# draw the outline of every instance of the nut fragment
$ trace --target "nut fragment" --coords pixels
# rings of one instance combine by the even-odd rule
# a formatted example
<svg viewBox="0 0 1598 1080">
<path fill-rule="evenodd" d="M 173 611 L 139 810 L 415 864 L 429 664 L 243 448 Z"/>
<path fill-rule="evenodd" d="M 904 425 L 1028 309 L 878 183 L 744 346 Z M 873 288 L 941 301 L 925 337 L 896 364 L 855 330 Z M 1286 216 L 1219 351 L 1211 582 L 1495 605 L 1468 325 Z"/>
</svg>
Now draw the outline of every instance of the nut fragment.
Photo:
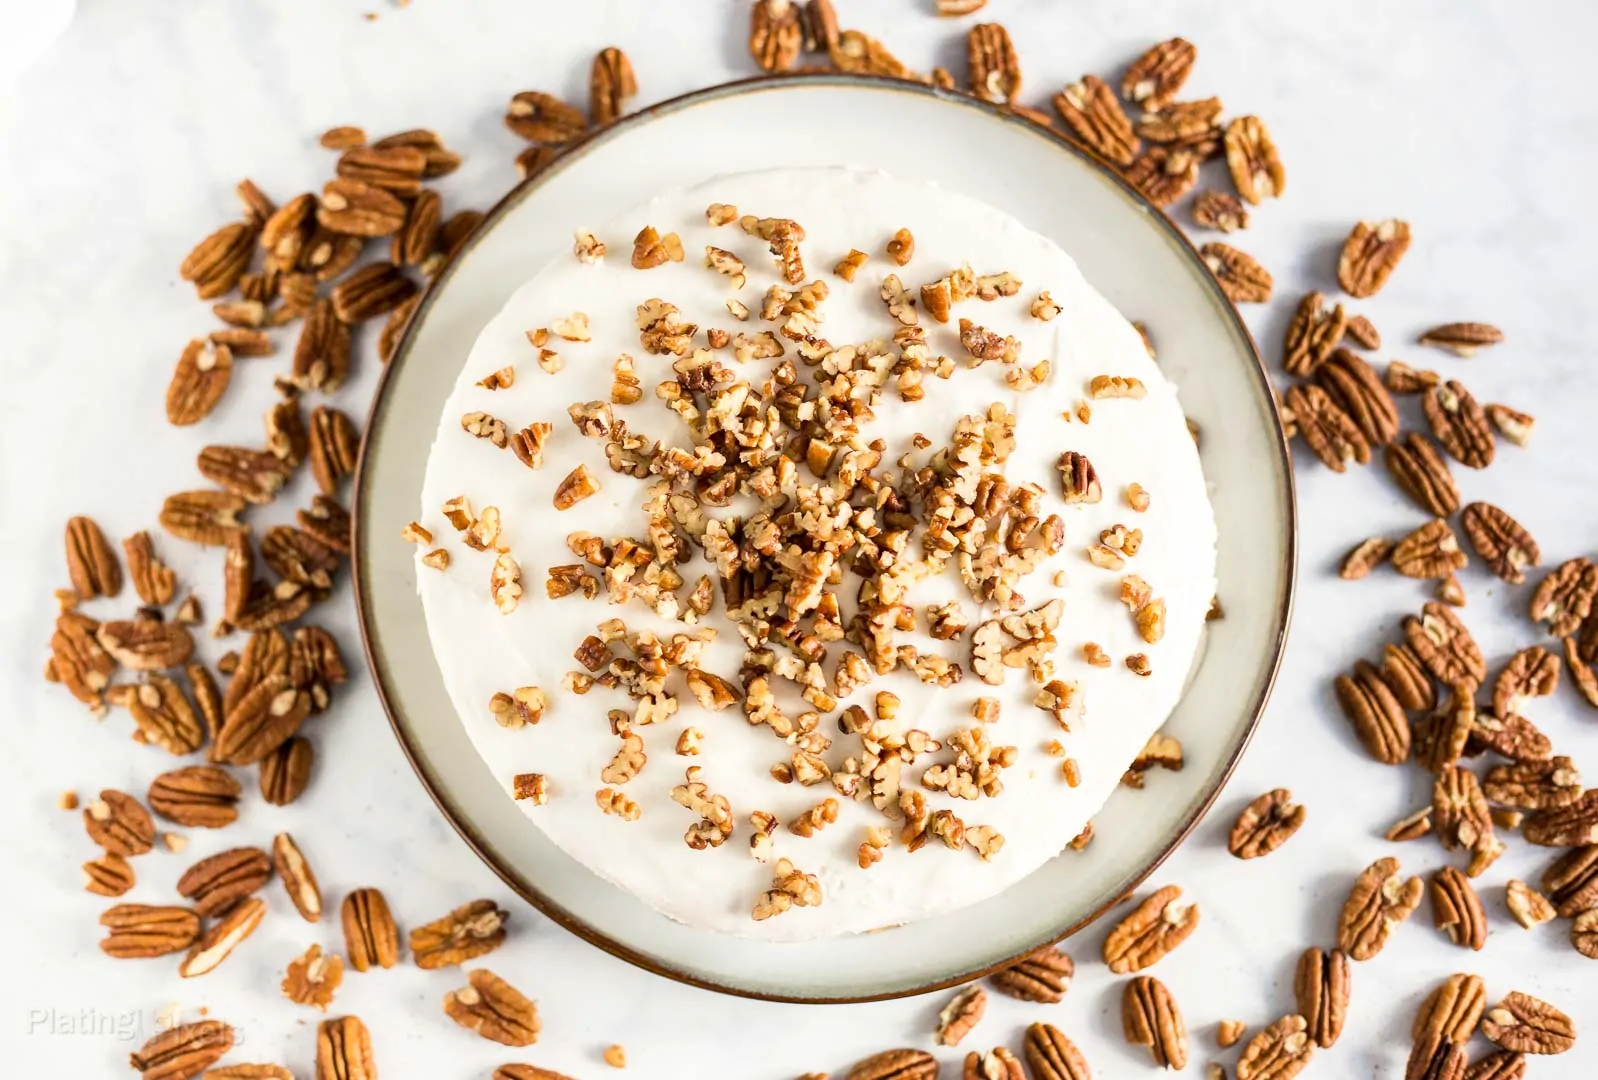
<svg viewBox="0 0 1598 1080">
<path fill-rule="evenodd" d="M 1395 547 L 1394 542 L 1384 537 L 1370 537 L 1356 545 L 1343 559 L 1339 568 L 1339 577 L 1348 580 L 1356 580 L 1364 578 L 1377 566 L 1388 561 Z"/>
<path fill-rule="evenodd" d="M 1506 886 L 1506 906 L 1513 917 L 1524 928 L 1530 929 L 1556 918 L 1556 909 L 1548 899 L 1523 881 L 1511 879 Z"/>
</svg>

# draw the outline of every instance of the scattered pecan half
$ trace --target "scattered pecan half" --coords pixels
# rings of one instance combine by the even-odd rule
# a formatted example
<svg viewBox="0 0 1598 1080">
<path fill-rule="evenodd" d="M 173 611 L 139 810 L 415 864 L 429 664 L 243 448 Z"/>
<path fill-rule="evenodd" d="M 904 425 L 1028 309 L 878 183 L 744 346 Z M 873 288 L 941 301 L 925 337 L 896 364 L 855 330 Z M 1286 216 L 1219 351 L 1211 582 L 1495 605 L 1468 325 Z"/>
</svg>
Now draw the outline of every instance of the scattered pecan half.
<svg viewBox="0 0 1598 1080">
<path fill-rule="evenodd" d="M 1251 256 L 1229 245 L 1218 242 L 1211 242 L 1201 246 L 1200 255 L 1217 280 L 1222 290 L 1233 303 L 1265 302 L 1270 299 L 1273 289 L 1273 279 L 1269 272 Z"/>
<path fill-rule="evenodd" d="M 390 968 L 398 962 L 398 932 L 383 893 L 374 888 L 358 888 L 346 895 L 340 911 L 349 964 L 357 971 L 364 972 L 375 966 Z"/>
<path fill-rule="evenodd" d="M 134 904 L 120 904 L 107 909 L 99 918 L 99 924 L 109 932 L 100 942 L 101 951 L 112 958 L 152 958 L 186 950 L 198 939 L 201 931 L 201 917 L 188 908 Z"/>
<path fill-rule="evenodd" d="M 1464 506 L 1461 516 L 1461 525 L 1474 550 L 1497 576 L 1515 585 L 1524 582 L 1524 568 L 1540 565 L 1540 551 L 1535 540 L 1523 526 L 1500 508 L 1484 502 L 1476 502 Z"/>
<path fill-rule="evenodd" d="M 930 1053 L 915 1049 L 894 1049 L 878 1053 L 856 1063 L 845 1075 L 845 1080 L 936 1080 L 939 1070 L 938 1062 Z"/>
<path fill-rule="evenodd" d="M 1356 224 L 1345 242 L 1339 261 L 1338 274 L 1339 283 L 1347 294 L 1361 299 L 1373 296 L 1383 287 L 1411 244 L 1410 226 L 1402 220 L 1389 219 L 1378 222 L 1363 221 Z"/>
<path fill-rule="evenodd" d="M 272 848 L 273 865 L 291 901 L 303 919 L 309 922 L 318 922 L 322 911 L 322 898 L 318 882 L 303 854 L 289 833 L 280 833 L 274 837 Z"/>
<path fill-rule="evenodd" d="M 377 1071 L 374 1064 L 369 1031 L 361 1020 L 353 1015 L 325 1021 L 318 1025 L 317 1034 L 316 1067 L 317 1080 L 377 1080 Z"/>
<path fill-rule="evenodd" d="M 1295 971 L 1294 991 L 1299 1015 L 1305 1018 L 1309 1037 L 1319 1046 L 1327 1049 L 1336 1043 L 1345 1023 L 1351 988 L 1351 972 L 1347 955 L 1340 950 L 1327 951 L 1312 946 L 1301 955 Z"/>
<path fill-rule="evenodd" d="M 1419 344 L 1444 349 L 1466 359 L 1473 356 L 1478 349 L 1498 344 L 1504 340 L 1503 332 L 1490 324 L 1474 322 L 1457 322 L 1434 327 L 1421 334 L 1418 339 Z"/>
<path fill-rule="evenodd" d="M 1567 1015 L 1553 1005 L 1520 991 L 1511 991 L 1499 1004 L 1488 1010 L 1482 1018 L 1481 1031 L 1488 1040 L 1503 1049 L 1530 1054 L 1548 1055 L 1562 1053 L 1572 1048 L 1576 1041 L 1575 1025 Z"/>
<path fill-rule="evenodd" d="M 1305 821 L 1306 811 L 1303 806 L 1291 802 L 1291 792 L 1284 788 L 1277 788 L 1256 798 L 1240 813 L 1229 834 L 1228 849 L 1232 855 L 1241 859 L 1252 859 L 1271 853 L 1292 837 Z"/>
<path fill-rule="evenodd" d="M 234 1043 L 234 1032 L 228 1024 L 218 1020 L 203 1020 L 198 1022 L 170 1027 L 155 1034 L 130 1056 L 130 1065 L 142 1073 L 142 1080 L 186 1080 L 204 1072 L 230 1050 Z"/>
<path fill-rule="evenodd" d="M 985 992 L 980 986 L 972 985 L 959 992 L 939 1013 L 936 1041 L 939 1045 L 956 1046 L 979 1023 L 985 1012 L 987 997 Z"/>
<path fill-rule="evenodd" d="M 147 796 L 150 808 L 160 815 L 181 825 L 193 827 L 219 828 L 232 823 L 238 816 L 237 805 L 242 786 L 231 774 L 215 766 L 199 765 L 173 770 L 157 776 L 151 783 Z"/>
<path fill-rule="evenodd" d="M 1541 810 L 1529 816 L 1523 825 L 1523 836 L 1529 842 L 1540 846 L 1565 847 L 1598 844 L 1598 789 L 1588 789 L 1578 798 L 1562 806 Z"/>
<path fill-rule="evenodd" d="M 1384 537 L 1371 537 L 1362 541 L 1347 553 L 1339 567 L 1339 577 L 1345 580 L 1357 580 L 1365 578 L 1376 567 L 1388 561 L 1395 547 L 1395 542 Z"/>
<path fill-rule="evenodd" d="M 1157 890 L 1142 902 L 1111 931 L 1103 946 L 1103 957 L 1112 972 L 1122 974 L 1138 971 L 1151 966 L 1179 945 L 1196 929 L 1199 921 L 1199 910 L 1196 904 L 1180 904 L 1181 889 L 1173 884 Z"/>
<path fill-rule="evenodd" d="M 1369 960 L 1381 951 L 1393 929 L 1409 918 L 1419 904 L 1424 893 L 1424 885 L 1419 877 L 1401 878 L 1399 861 L 1389 856 L 1378 860 L 1359 875 L 1341 913 L 1338 936 L 1339 947 L 1356 961 Z"/>
<path fill-rule="evenodd" d="M 1306 1018 L 1296 1014 L 1281 1018 L 1251 1038 L 1244 1050 L 1237 1066 L 1238 1080 L 1290 1080 L 1305 1068 L 1312 1056 L 1314 1049 Z"/>
<path fill-rule="evenodd" d="M 1352 674 L 1338 677 L 1333 685 L 1340 705 L 1353 726 L 1361 743 L 1372 757 L 1385 764 L 1399 764 L 1409 759 L 1411 746 L 1410 725 L 1398 698 L 1377 669 L 1364 660 L 1357 662 Z"/>
<path fill-rule="evenodd" d="M 1198 227 L 1212 229 L 1225 233 L 1246 229 L 1249 222 L 1248 212 L 1237 198 L 1229 193 L 1204 190 L 1195 195 L 1191 210 L 1193 223 Z"/>
<path fill-rule="evenodd" d="M 1270 134 L 1264 123 L 1257 116 L 1243 116 L 1232 120 L 1225 129 L 1224 140 L 1227 164 L 1239 195 L 1250 204 L 1259 205 L 1264 199 L 1279 197 L 1285 189 L 1285 172 Z"/>
<path fill-rule="evenodd" d="M 1399 419 L 1396 404 L 1381 379 L 1367 362 L 1347 349 L 1338 348 L 1315 369 L 1315 379 L 1352 419 L 1372 446 L 1391 444 L 1399 432 Z"/>
<path fill-rule="evenodd" d="M 1139 143 L 1131 122 L 1111 88 L 1096 76 L 1086 75 L 1078 82 L 1070 84 L 1054 97 L 1053 103 L 1065 123 L 1088 148 L 1113 164 L 1124 168 L 1131 165 L 1137 154 Z"/>
<path fill-rule="evenodd" d="M 1078 1049 L 1057 1027 L 1037 1021 L 1027 1028 L 1023 1043 L 1023 1054 L 1035 1080 L 1091 1080 L 1091 1071 Z"/>
<path fill-rule="evenodd" d="M 602 127 L 611 124 L 626 112 L 628 103 L 638 92 L 638 86 L 632 63 L 620 48 L 608 47 L 597 53 L 591 65 L 589 87 L 589 110 L 595 124 Z"/>
<path fill-rule="evenodd" d="M 1424 579 L 1443 578 L 1468 565 L 1468 557 L 1461 549 L 1456 535 L 1444 519 L 1438 518 L 1419 527 L 1399 541 L 1392 552 L 1391 561 L 1394 569 L 1405 576 Z"/>
<path fill-rule="evenodd" d="M 1124 1039 L 1130 1045 L 1147 1047 L 1157 1067 L 1179 1070 L 1185 1068 L 1187 1061 L 1187 1034 L 1181 1010 L 1165 985 L 1153 976 L 1138 976 L 1125 984 L 1122 1002 L 1122 1020 Z"/>
<path fill-rule="evenodd" d="M 1368 464 L 1371 454 L 1371 448 L 1358 426 L 1320 387 L 1312 384 L 1300 384 L 1289 388 L 1284 397 L 1284 405 L 1305 443 L 1321 461 L 1335 472 L 1344 472 L 1349 462 Z"/>
<path fill-rule="evenodd" d="M 487 969 L 479 968 L 467 973 L 468 985 L 445 994 L 444 1012 L 458 1024 L 489 1040 L 510 1046 L 526 1046 L 536 1043 L 541 1026 L 535 1004 L 503 979 Z"/>
<path fill-rule="evenodd" d="M 1124 75 L 1121 85 L 1122 95 L 1129 101 L 1140 104 L 1148 111 L 1157 112 L 1165 108 L 1185 84 L 1196 59 L 1196 47 L 1179 36 L 1156 44 L 1135 60 Z"/>
<path fill-rule="evenodd" d="M 411 930 L 409 936 L 411 952 L 418 967 L 428 971 L 460 964 L 491 952 L 502 944 L 506 938 L 505 920 L 508 915 L 491 900 L 480 899 L 461 906 L 439 919 Z"/>
<path fill-rule="evenodd" d="M 1505 905 L 1516 922 L 1524 928 L 1529 929 L 1557 918 L 1557 910 L 1549 899 L 1522 880 L 1512 879 L 1505 886 Z"/>
<path fill-rule="evenodd" d="M 1341 303 L 1335 304 L 1330 311 L 1326 310 L 1324 293 L 1317 291 L 1308 294 L 1301 300 L 1285 333 L 1283 365 L 1288 374 L 1301 377 L 1309 375 L 1330 356 L 1343 338 L 1347 322 L 1347 316 Z"/>
<path fill-rule="evenodd" d="M 1454 379 L 1429 388 L 1423 397 L 1424 412 L 1433 433 L 1448 453 L 1467 467 L 1478 469 L 1484 468 L 1492 462 L 1495 448 L 1493 434 L 1483 409 L 1464 387 Z"/>
<path fill-rule="evenodd" d="M 1445 866 L 1434 875 L 1430 884 L 1430 890 L 1435 927 L 1446 932 L 1453 944 L 1479 951 L 1484 946 L 1487 933 L 1486 914 L 1479 896 L 1467 877 L 1455 867 Z"/>
<path fill-rule="evenodd" d="M 1486 680 L 1486 667 L 1479 647 L 1457 615 L 1445 605 L 1435 601 L 1424 604 L 1421 615 L 1406 617 L 1403 623 L 1406 643 L 1434 677 L 1445 684 L 1469 683 L 1478 686 Z"/>
<path fill-rule="evenodd" d="M 1447 462 L 1427 436 L 1417 432 L 1409 432 L 1387 445 L 1383 454 L 1388 472 L 1398 486 L 1423 510 L 1439 518 L 1448 517 L 1459 507 L 1460 497 Z"/>
<path fill-rule="evenodd" d="M 985 23 L 974 25 L 968 33 L 967 44 L 971 91 L 977 98 L 999 104 L 1009 104 L 1019 96 L 1022 84 L 1022 78 L 1016 53 L 1007 30 L 999 23 Z"/>
<path fill-rule="evenodd" d="M 529 142 L 547 146 L 561 146 L 576 139 L 586 131 L 588 122 L 582 110 L 551 95 L 536 91 L 525 91 L 515 94 L 509 103 L 504 119 L 507 128 L 519 137 Z"/>
<path fill-rule="evenodd" d="M 224 851 L 201 860 L 189 868 L 180 878 L 176 886 L 178 894 L 191 902 L 200 915 L 214 918 L 244 898 L 254 893 L 270 879 L 273 867 L 266 852 L 256 847 L 241 847 Z"/>
<path fill-rule="evenodd" d="M 991 975 L 989 980 L 994 989 L 1010 997 L 1031 1002 L 1056 1003 L 1062 1000 L 1074 974 L 1074 963 L 1071 957 L 1051 944 L 1038 950 L 1014 964 Z"/>
<path fill-rule="evenodd" d="M 107 789 L 100 792 L 98 799 L 86 805 L 82 813 L 82 819 L 89 838 L 110 854 L 125 858 L 143 854 L 152 850 L 155 833 L 154 825 L 148 813 L 136 799 L 120 791 Z"/>
</svg>

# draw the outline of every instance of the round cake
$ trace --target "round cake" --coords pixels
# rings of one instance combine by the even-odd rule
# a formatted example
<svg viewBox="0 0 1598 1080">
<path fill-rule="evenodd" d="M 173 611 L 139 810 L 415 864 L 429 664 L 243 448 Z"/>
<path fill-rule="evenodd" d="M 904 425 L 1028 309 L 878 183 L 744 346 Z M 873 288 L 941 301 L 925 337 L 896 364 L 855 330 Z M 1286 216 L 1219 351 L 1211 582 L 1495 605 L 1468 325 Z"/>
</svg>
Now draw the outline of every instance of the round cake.
<svg viewBox="0 0 1598 1080">
<path fill-rule="evenodd" d="M 813 168 L 729 175 L 655 199 L 608 223 L 572 222 L 575 243 L 520 288 L 479 338 L 442 413 L 411 538 L 430 635 L 449 693 L 478 751 L 532 824 L 582 864 L 674 920 L 724 933 L 788 941 L 879 929 L 980 902 L 1068 850 L 1180 699 L 1214 592 L 1215 526 L 1196 449 L 1176 396 L 1136 329 L 1093 289 L 1059 246 L 976 199 L 875 172 Z"/>
</svg>

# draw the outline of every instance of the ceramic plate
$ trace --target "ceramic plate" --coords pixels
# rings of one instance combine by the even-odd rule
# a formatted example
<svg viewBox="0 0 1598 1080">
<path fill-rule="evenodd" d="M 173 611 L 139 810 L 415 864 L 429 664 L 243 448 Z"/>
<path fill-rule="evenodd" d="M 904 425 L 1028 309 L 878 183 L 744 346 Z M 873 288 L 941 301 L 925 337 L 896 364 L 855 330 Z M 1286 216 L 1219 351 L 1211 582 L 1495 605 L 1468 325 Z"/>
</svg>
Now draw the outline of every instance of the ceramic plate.
<svg viewBox="0 0 1598 1080">
<path fill-rule="evenodd" d="M 374 400 L 358 477 L 355 545 L 357 597 L 370 666 L 397 735 L 426 787 L 467 843 L 521 896 L 569 929 L 616 955 L 670 977 L 731 993 L 799 1001 L 857 1000 L 911 994 L 966 981 L 1083 926 L 1154 869 L 1193 827 L 1221 789 L 1252 733 L 1274 678 L 1291 606 L 1294 564 L 1294 515 L 1289 462 L 1265 374 L 1248 333 L 1183 235 L 1101 163 L 1060 136 L 982 103 L 915 84 L 826 75 L 755 80 L 701 91 L 635 114 L 589 139 L 507 197 L 425 299 Z M 787 945 L 730 938 L 674 923 L 587 871 L 530 824 L 483 764 L 452 707 L 431 650 L 415 585 L 413 553 L 398 535 L 417 516 L 429 438 L 474 339 L 514 290 L 555 253 L 569 250 L 574 223 L 602 221 L 661 192 L 729 173 L 787 164 L 905 168 L 912 174 L 985 200 L 1053 239 L 1076 258 L 1088 280 L 1129 318 L 1146 322 L 1186 410 L 1204 431 L 1201 454 L 1219 527 L 1218 580 L 1226 617 L 1211 624 L 1187 692 L 1165 728 L 1185 745 L 1186 769 L 1152 776 L 1146 791 L 1119 790 L 1095 820 L 1099 841 L 1081 853 L 1067 852 L 1000 895 L 971 908 L 876 933 Z"/>
</svg>

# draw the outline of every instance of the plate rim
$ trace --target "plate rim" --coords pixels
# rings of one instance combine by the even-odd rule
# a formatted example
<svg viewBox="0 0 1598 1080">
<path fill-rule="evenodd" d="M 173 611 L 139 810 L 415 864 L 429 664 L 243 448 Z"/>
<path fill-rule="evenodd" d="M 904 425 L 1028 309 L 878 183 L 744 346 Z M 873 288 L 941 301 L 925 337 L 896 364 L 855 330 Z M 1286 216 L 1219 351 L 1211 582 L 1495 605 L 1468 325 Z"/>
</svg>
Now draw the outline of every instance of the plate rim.
<svg viewBox="0 0 1598 1080">
<path fill-rule="evenodd" d="M 1058 130 L 1038 124 L 1009 107 L 915 80 L 823 70 L 803 70 L 747 77 L 689 91 L 632 112 L 607 125 L 595 127 L 564 148 L 543 168 L 521 180 L 489 208 L 476 228 L 426 286 L 390 360 L 383 367 L 365 417 L 351 495 L 351 575 L 362 651 L 380 706 L 407 761 L 429 798 L 463 842 L 513 893 L 568 932 L 635 967 L 685 985 L 742 998 L 788 1004 L 855 1004 L 914 997 L 979 980 L 1024 958 L 1031 950 L 1007 957 L 980 970 L 960 972 L 902 989 L 857 995 L 803 996 L 738 987 L 678 969 L 607 935 L 545 895 L 537 886 L 506 866 L 472 824 L 462 818 L 419 752 L 390 692 L 372 632 L 363 542 L 370 435 L 381 424 L 389 389 L 437 297 L 442 294 L 459 261 L 538 186 L 601 139 L 705 102 L 778 88 L 798 82 L 909 93 L 977 110 L 1000 122 L 1020 125 L 1109 179 L 1144 210 L 1152 224 L 1174 239 L 1177 250 L 1195 265 L 1253 359 L 1252 376 L 1268 394 L 1275 395 L 1263 354 L 1237 308 L 1224 294 L 1193 242 L 1162 208 L 1152 202 L 1103 157 Z M 1282 524 L 1285 560 L 1284 586 L 1277 605 L 1278 629 L 1271 644 L 1267 672 L 1250 710 L 1247 727 L 1211 786 L 1158 853 L 1128 884 L 1125 892 L 1054 932 L 1046 944 L 1050 946 L 1085 929 L 1127 898 L 1180 848 L 1219 800 L 1256 734 L 1280 673 L 1296 599 L 1299 530 L 1295 479 L 1287 436 L 1279 423 L 1272 442 L 1285 483 L 1286 513 Z"/>
</svg>

